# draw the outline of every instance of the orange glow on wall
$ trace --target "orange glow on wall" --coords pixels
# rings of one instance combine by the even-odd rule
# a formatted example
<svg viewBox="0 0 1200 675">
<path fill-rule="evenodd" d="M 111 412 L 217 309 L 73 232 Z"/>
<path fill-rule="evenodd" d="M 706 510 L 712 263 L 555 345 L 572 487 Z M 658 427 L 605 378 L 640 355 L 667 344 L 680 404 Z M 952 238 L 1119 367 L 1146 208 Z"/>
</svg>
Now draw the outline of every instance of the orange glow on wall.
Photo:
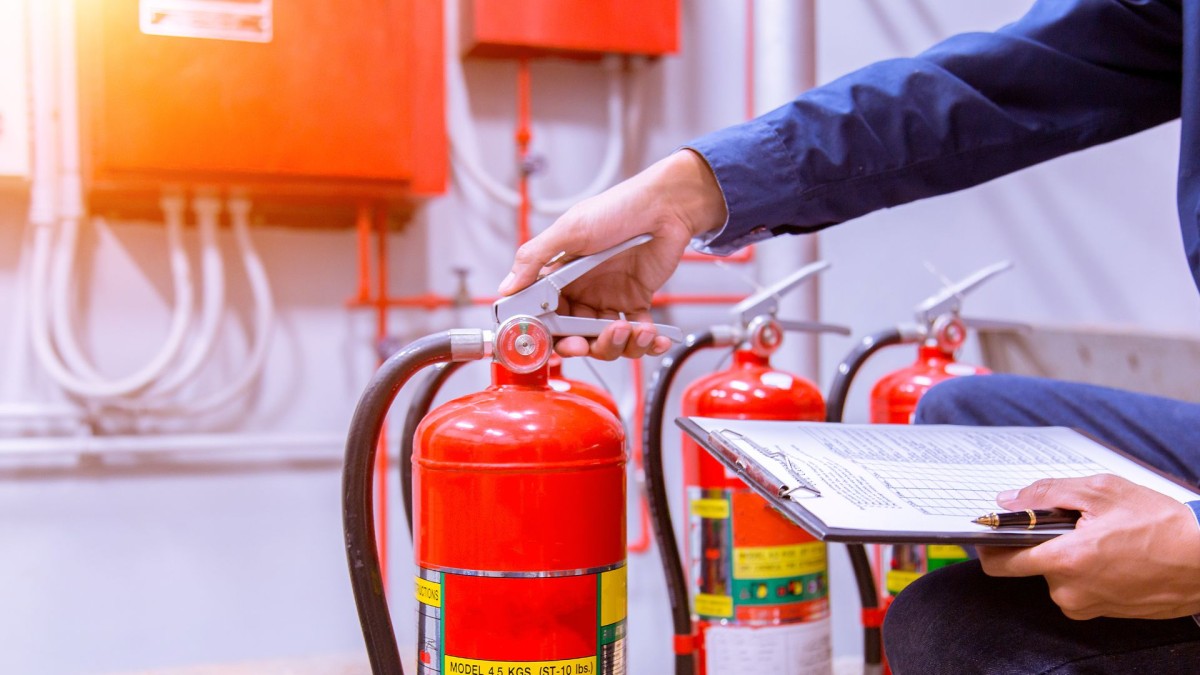
<svg viewBox="0 0 1200 675">
<path fill-rule="evenodd" d="M 79 4 L 79 57 L 85 164 L 92 193 L 152 190 L 166 182 L 207 182 L 241 186 L 260 194 L 293 194 L 388 198 L 445 191 L 447 156 L 443 107 L 442 4 L 439 0 L 251 0 L 207 3 L 215 12 L 194 11 L 206 3 L 171 0 L 108 0 Z"/>
</svg>

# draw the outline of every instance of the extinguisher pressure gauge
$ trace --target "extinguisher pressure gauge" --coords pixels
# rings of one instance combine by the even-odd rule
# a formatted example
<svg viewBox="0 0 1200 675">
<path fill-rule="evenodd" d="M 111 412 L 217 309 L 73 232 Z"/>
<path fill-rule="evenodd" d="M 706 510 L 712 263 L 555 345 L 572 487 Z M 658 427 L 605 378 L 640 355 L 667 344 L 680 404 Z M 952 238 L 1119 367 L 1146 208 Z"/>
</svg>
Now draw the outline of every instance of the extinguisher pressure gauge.
<svg viewBox="0 0 1200 675">
<path fill-rule="evenodd" d="M 549 331 L 541 321 L 529 316 L 516 316 L 503 323 L 496 332 L 494 355 L 496 361 L 515 373 L 522 374 L 532 372 L 540 368 L 548 362 L 552 349 L 552 341 Z"/>
</svg>

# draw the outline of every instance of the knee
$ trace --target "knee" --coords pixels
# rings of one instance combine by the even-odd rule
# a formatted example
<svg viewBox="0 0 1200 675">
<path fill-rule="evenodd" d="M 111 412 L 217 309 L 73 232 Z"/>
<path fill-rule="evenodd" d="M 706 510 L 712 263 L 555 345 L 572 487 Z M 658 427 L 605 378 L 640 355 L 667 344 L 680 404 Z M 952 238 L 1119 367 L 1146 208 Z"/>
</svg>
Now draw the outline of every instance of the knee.
<svg viewBox="0 0 1200 675">
<path fill-rule="evenodd" d="M 920 399 L 914 418 L 914 424 L 942 424 L 971 425 L 986 424 L 980 413 L 988 408 L 986 401 L 994 401 L 997 394 L 994 377 L 989 376 L 985 377 L 972 376 L 955 378 L 943 381 L 930 389 Z"/>
<path fill-rule="evenodd" d="M 883 627 L 883 643 L 888 661 L 896 674 L 953 672 L 970 658 L 976 647 L 969 635 L 970 618 L 965 599 L 972 597 L 973 586 L 984 576 L 977 561 L 969 561 L 947 567 L 919 578 L 898 594 L 888 609 Z"/>
</svg>

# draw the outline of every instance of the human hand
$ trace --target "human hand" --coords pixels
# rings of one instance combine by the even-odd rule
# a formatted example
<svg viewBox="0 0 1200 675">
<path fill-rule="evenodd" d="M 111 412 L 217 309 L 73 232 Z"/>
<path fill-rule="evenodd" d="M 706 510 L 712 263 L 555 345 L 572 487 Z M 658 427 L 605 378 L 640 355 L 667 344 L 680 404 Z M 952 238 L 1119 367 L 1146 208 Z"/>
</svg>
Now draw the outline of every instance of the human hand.
<svg viewBox="0 0 1200 675">
<path fill-rule="evenodd" d="M 996 500 L 1003 509 L 1015 510 L 1057 507 L 1081 511 L 1081 517 L 1073 531 L 1032 547 L 982 547 L 978 549 L 984 571 L 991 576 L 1011 577 L 1041 575 L 1046 578 L 1053 601 L 1072 619 L 1087 619 L 1102 616 L 1122 618 L 1175 618 L 1200 612 L 1200 529 L 1190 508 L 1157 492 L 1109 474 L 1081 478 L 1040 480 L 1021 490 L 1001 493 Z"/>
<path fill-rule="evenodd" d="M 724 197 L 706 162 L 692 151 L 682 150 L 665 158 L 635 176 L 594 197 L 575 205 L 543 232 L 519 248 L 511 271 L 498 290 L 503 295 L 510 295 L 530 285 L 553 259 L 556 266 L 582 256 L 597 253 L 641 234 L 651 234 L 653 239 L 613 258 L 564 288 L 559 312 L 576 316 L 617 320 L 591 341 L 577 335 L 560 339 L 555 349 L 564 356 L 591 356 L 609 361 L 623 355 L 631 358 L 663 353 L 671 347 L 670 339 L 656 334 L 650 314 L 652 297 L 674 271 L 692 236 L 721 226 L 726 219 Z M 621 314 L 637 322 L 636 326 L 620 318 Z"/>
</svg>

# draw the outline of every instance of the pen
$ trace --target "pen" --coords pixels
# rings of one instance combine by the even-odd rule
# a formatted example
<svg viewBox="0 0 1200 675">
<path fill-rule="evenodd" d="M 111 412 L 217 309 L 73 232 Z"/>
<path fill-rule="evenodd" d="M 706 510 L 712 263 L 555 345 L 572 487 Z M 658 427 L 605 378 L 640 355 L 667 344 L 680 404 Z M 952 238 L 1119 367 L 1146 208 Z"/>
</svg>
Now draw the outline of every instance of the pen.
<svg viewBox="0 0 1200 675">
<path fill-rule="evenodd" d="M 993 528 L 1015 528 L 1032 529 L 1056 527 L 1073 527 L 1080 516 L 1080 511 L 1060 509 L 1031 509 L 1015 512 L 993 513 L 977 518 L 973 522 Z"/>
</svg>

